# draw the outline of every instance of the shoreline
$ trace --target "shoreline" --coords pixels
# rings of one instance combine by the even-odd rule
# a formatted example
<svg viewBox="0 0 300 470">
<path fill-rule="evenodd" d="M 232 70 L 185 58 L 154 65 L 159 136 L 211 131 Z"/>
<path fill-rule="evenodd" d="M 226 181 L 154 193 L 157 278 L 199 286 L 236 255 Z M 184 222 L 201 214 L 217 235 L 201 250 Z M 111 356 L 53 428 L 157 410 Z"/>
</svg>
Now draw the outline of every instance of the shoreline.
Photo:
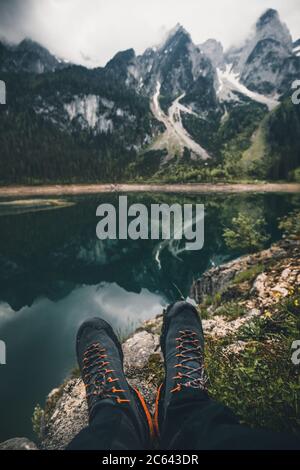
<svg viewBox="0 0 300 470">
<path fill-rule="evenodd" d="M 110 193 L 131 193 L 135 192 L 154 193 L 192 193 L 196 194 L 207 193 L 229 193 L 229 194 L 246 192 L 251 193 L 277 193 L 300 193 L 300 184 L 296 183 L 241 183 L 231 184 L 221 183 L 217 184 L 211 183 L 195 183 L 193 184 L 86 184 L 31 186 L 19 185 L 21 186 L 0 186 L 0 197 L 52 196 L 75 195 Z"/>
</svg>

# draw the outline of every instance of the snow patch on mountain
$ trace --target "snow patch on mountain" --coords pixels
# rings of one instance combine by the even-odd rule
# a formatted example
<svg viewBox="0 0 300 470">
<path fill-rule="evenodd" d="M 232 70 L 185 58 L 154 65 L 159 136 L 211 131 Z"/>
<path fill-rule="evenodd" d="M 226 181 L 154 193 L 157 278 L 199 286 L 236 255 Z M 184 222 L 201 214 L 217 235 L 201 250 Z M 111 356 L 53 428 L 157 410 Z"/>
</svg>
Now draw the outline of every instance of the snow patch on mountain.
<svg viewBox="0 0 300 470">
<path fill-rule="evenodd" d="M 219 87 L 217 91 L 217 95 L 220 101 L 239 101 L 238 95 L 234 94 L 236 92 L 246 96 L 252 100 L 262 104 L 266 105 L 270 111 L 279 105 L 278 96 L 271 97 L 259 94 L 250 90 L 244 85 L 239 81 L 239 74 L 234 72 L 232 68 L 232 64 L 227 64 L 225 71 L 218 68 L 217 71 L 218 79 L 219 83 Z"/>
<path fill-rule="evenodd" d="M 114 101 L 108 99 L 104 97 L 100 97 L 99 99 L 102 105 L 107 108 L 111 110 L 111 108 L 112 110 L 115 104 Z"/>
</svg>

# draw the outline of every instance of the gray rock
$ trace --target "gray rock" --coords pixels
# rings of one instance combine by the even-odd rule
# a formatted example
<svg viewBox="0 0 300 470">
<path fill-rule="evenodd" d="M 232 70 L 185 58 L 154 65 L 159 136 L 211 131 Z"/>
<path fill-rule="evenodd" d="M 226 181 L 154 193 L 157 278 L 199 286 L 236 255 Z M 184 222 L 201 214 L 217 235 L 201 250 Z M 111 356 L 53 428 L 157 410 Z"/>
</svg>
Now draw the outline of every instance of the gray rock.
<svg viewBox="0 0 300 470">
<path fill-rule="evenodd" d="M 199 45 L 199 47 L 203 52 L 211 61 L 214 66 L 214 67 L 224 69 L 225 67 L 225 63 L 224 52 L 222 44 L 218 41 L 214 39 L 208 39 L 208 40 L 204 42 L 205 43 Z"/>
<path fill-rule="evenodd" d="M 124 367 L 126 374 L 131 368 L 138 369 L 143 369 L 146 365 L 149 359 L 149 356 L 157 351 L 159 347 L 159 336 L 153 334 L 146 331 L 142 331 L 137 333 L 126 341 L 123 346 L 124 358 Z"/>
<path fill-rule="evenodd" d="M 1 443 L 0 444 L 0 450 L 38 450 L 38 449 L 35 443 L 26 438 L 13 438 Z"/>
<path fill-rule="evenodd" d="M 223 291 L 229 286 L 237 274 L 245 271 L 258 264 L 265 263 L 272 259 L 276 259 L 278 260 L 283 259 L 288 256 L 288 251 L 294 248 L 289 244 L 284 247 L 281 243 L 279 243 L 272 246 L 271 248 L 252 255 L 247 255 L 230 262 L 211 269 L 202 275 L 202 277 L 194 282 L 191 289 L 190 295 L 197 303 L 201 303 L 207 295 L 212 296 Z M 262 289 L 261 283 L 258 283 L 257 288 Z"/>
<path fill-rule="evenodd" d="M 53 393 L 48 396 L 46 403 L 46 409 L 49 408 L 50 399 L 52 404 L 52 410 L 48 409 L 45 418 L 41 447 L 45 449 L 63 449 L 88 423 L 88 418 L 87 403 L 85 397 L 85 388 L 81 379 L 72 379 L 67 382 L 59 392 L 60 396 L 55 404 Z"/>
</svg>

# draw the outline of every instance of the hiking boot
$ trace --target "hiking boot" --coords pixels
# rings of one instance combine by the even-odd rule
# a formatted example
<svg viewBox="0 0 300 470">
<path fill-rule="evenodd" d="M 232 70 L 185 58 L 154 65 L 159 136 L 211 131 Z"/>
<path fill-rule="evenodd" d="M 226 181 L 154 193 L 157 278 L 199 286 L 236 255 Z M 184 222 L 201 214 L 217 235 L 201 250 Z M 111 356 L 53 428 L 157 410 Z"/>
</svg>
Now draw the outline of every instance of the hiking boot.
<svg viewBox="0 0 300 470">
<path fill-rule="evenodd" d="M 123 365 L 123 353 L 121 345 L 112 328 L 106 321 L 100 318 L 94 318 L 83 323 L 79 329 L 77 334 L 76 347 L 77 357 L 86 390 L 86 395 L 88 406 L 90 423 L 93 419 L 99 406 L 104 401 L 124 408 L 124 409 L 133 420 L 139 431 L 144 448 L 148 448 L 153 435 L 153 425 L 151 417 L 144 400 L 139 391 L 131 387 L 128 383 L 124 374 Z"/>
<path fill-rule="evenodd" d="M 157 434 L 159 434 L 160 423 L 164 421 L 167 409 L 173 398 L 180 398 L 181 393 L 187 390 L 206 392 L 206 385 L 207 379 L 204 372 L 204 339 L 202 325 L 198 312 L 191 304 L 182 301 L 169 306 L 164 313 L 163 326 L 160 341 L 163 354 L 166 374 L 164 383 L 159 388 L 156 400 L 154 422 Z"/>
</svg>

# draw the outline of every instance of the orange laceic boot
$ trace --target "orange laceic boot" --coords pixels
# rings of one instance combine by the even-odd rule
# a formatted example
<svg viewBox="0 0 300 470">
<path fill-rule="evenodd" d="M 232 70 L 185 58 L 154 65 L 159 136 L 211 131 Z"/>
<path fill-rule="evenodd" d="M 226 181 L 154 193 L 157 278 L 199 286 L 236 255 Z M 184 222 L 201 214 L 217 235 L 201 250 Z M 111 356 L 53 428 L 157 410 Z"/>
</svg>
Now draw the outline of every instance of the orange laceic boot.
<svg viewBox="0 0 300 470">
<path fill-rule="evenodd" d="M 151 443 L 153 436 L 153 422 L 144 399 L 138 390 L 131 387 L 128 383 L 124 374 L 123 365 L 123 354 L 121 346 L 112 328 L 105 320 L 98 318 L 94 318 L 83 323 L 79 329 L 76 343 L 77 357 L 85 387 L 89 413 L 89 419 L 92 420 L 97 410 L 98 405 L 105 400 L 111 401 L 121 407 L 126 407 L 131 415 L 139 431 L 142 444 L 145 449 L 151 447 Z"/>
<path fill-rule="evenodd" d="M 179 302 L 170 305 L 164 313 L 164 317 L 161 338 L 161 346 L 164 357 L 166 376 L 164 383 L 160 386 L 157 394 L 154 419 L 155 432 L 159 436 L 160 423 L 164 421 L 166 415 L 166 411 L 172 398 L 183 390 L 190 389 L 206 391 L 206 385 L 207 379 L 204 372 L 203 356 L 204 346 L 204 339 L 202 327 L 198 312 L 192 305 L 186 302 Z"/>
</svg>

